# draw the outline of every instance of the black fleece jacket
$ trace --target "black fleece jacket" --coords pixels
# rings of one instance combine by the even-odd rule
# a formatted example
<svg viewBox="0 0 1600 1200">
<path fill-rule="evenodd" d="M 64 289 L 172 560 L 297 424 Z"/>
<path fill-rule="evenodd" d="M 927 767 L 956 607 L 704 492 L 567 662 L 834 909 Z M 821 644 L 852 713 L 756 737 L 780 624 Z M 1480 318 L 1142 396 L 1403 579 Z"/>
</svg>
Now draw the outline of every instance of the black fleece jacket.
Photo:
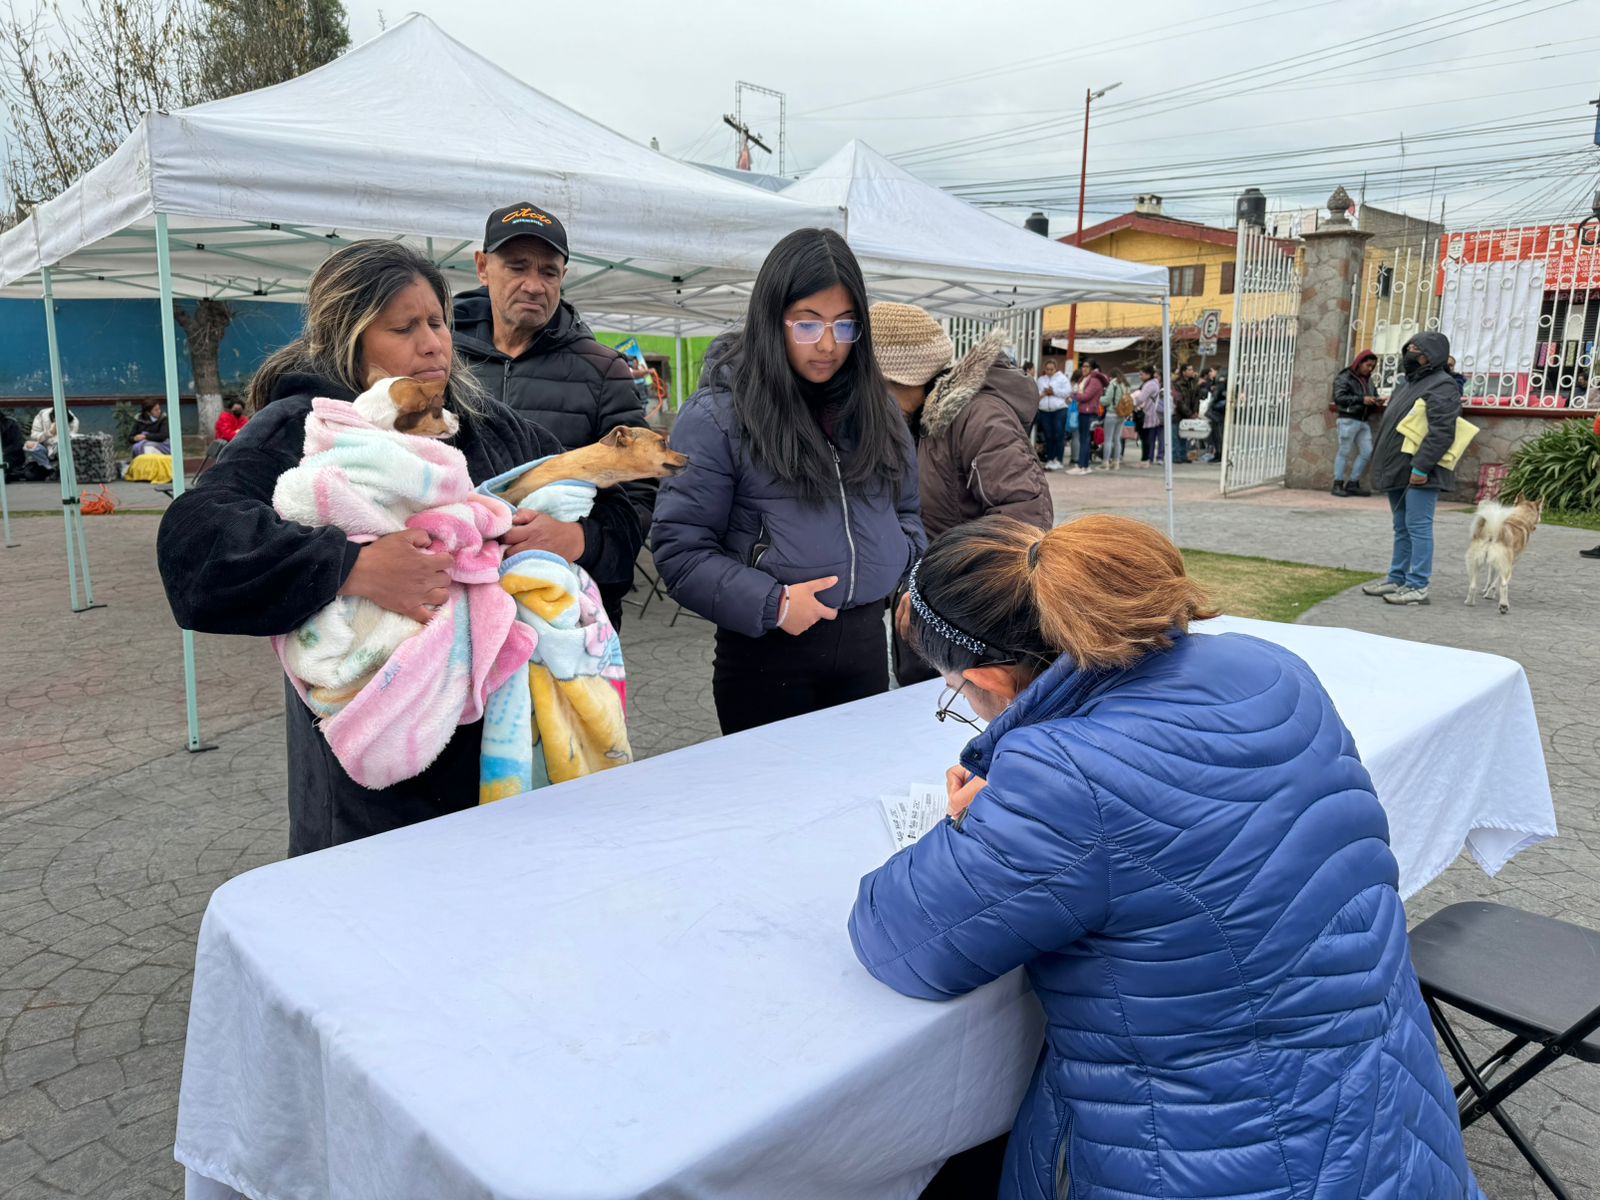
<svg viewBox="0 0 1600 1200">
<path fill-rule="evenodd" d="M 551 432 L 566 450 L 593 444 L 619 425 L 645 427 L 645 414 L 626 359 L 598 341 L 570 303 L 562 301 L 553 317 L 528 348 L 513 359 L 495 347 L 492 306 L 485 288 L 459 294 L 454 301 L 454 345 L 489 394 Z M 597 584 L 614 625 L 621 627 L 621 601 L 632 585 L 636 559 L 651 524 L 657 488 L 655 480 L 623 484 L 617 490 L 631 502 L 631 515 L 622 507 L 599 510 L 585 524 L 586 551 L 583 564 Z"/>
<path fill-rule="evenodd" d="M 241 431 L 213 466 L 165 512 L 158 536 L 156 561 L 178 625 L 205 633 L 269 636 L 289 633 L 334 599 L 353 567 L 360 548 L 336 528 L 311 528 L 280 519 L 270 501 L 279 475 L 301 462 L 305 421 L 314 396 L 352 400 L 350 391 L 311 376 L 287 375 L 272 399 Z M 312 713 L 286 683 L 290 853 L 297 854 L 410 824 L 477 803 L 481 723 L 460 727 L 437 761 L 419 776 L 379 791 L 364 789 L 348 777 L 318 730 Z M 461 414 L 461 429 L 452 443 L 464 453 L 472 479 L 478 483 L 561 448 L 548 432 L 494 401 L 475 416 Z M 609 489 L 601 492 L 595 509 L 619 509 L 631 520 L 628 501 Z"/>
</svg>

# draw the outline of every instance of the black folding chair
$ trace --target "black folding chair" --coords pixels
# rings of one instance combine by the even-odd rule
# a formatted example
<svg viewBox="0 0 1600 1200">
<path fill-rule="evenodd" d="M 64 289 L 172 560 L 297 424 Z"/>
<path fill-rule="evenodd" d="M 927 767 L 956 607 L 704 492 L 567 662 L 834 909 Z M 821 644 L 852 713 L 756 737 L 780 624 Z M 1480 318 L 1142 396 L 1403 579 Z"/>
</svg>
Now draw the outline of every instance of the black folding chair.
<svg viewBox="0 0 1600 1200">
<path fill-rule="evenodd" d="M 1559 1058 L 1569 1054 L 1587 1063 L 1600 1061 L 1600 932 L 1492 903 L 1474 902 L 1451 905 L 1417 926 L 1410 934 L 1411 954 L 1426 1005 L 1442 1041 L 1464 1077 L 1455 1090 L 1463 1130 L 1485 1115 L 1492 1116 L 1558 1200 L 1569 1200 L 1568 1193 L 1501 1104 Z M 1444 1016 L 1444 1005 L 1472 1015 L 1514 1036 L 1476 1067 L 1461 1040 Z M 1496 1083 L 1491 1081 L 1529 1046 L 1538 1048 Z"/>
<path fill-rule="evenodd" d="M 640 617 L 644 615 L 652 600 L 659 599 L 664 600 L 668 599 L 667 593 L 657 574 L 652 570 L 653 560 L 650 566 L 645 565 L 646 552 L 641 550 L 640 555 L 636 560 L 636 573 L 634 585 L 623 602 L 638 607 Z M 646 587 L 646 591 L 642 600 L 632 599 L 632 593 L 638 591 L 641 576 Z"/>
</svg>

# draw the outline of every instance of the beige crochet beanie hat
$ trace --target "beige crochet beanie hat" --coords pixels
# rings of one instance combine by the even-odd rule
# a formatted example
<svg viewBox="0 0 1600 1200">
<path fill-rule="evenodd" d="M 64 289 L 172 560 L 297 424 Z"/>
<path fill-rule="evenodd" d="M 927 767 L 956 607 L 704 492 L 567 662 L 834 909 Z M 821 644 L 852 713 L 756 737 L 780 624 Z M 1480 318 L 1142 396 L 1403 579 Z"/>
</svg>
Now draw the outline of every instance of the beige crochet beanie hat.
<svg viewBox="0 0 1600 1200">
<path fill-rule="evenodd" d="M 919 306 L 879 301 L 870 308 L 871 333 L 875 352 L 882 373 L 890 382 L 913 386 L 923 385 L 950 365 L 954 352 L 949 336 L 933 317 Z"/>
</svg>

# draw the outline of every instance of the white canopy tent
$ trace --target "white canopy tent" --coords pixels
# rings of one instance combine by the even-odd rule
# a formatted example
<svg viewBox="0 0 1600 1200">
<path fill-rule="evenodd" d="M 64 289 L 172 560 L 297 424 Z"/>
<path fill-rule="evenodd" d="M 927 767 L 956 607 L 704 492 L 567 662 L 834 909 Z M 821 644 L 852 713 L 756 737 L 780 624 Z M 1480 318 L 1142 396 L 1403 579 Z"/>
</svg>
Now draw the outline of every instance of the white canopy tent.
<svg viewBox="0 0 1600 1200">
<path fill-rule="evenodd" d="M 44 297 L 56 420 L 66 425 L 53 299 L 155 296 L 161 298 L 168 410 L 179 412 L 173 297 L 301 301 L 312 272 L 333 249 L 363 237 L 393 237 L 418 245 L 465 287 L 476 284 L 471 256 L 493 207 L 531 199 L 563 216 L 574 250 L 565 292 L 584 312 L 608 324 L 682 334 L 727 327 L 742 318 L 754 276 L 774 242 L 797 227 L 828 227 L 844 232 L 861 258 L 873 297 L 920 304 L 943 317 L 986 318 L 1085 299 L 1167 302 L 1165 269 L 1120 262 L 1036 237 L 916 179 L 861 143 L 853 143 L 780 195 L 748 186 L 653 152 L 550 99 L 448 37 L 425 17 L 414 16 L 320 69 L 274 87 L 171 113 L 149 113 L 113 155 L 0 238 L 0 295 Z M 64 441 L 60 464 L 73 610 L 94 606 L 69 443 Z M 200 750 L 191 632 L 183 631 L 190 750 Z M 185 486 L 181 437 L 173 439 L 175 495 Z M 84 600 L 79 602 L 75 557 L 82 560 Z"/>
<path fill-rule="evenodd" d="M 800 225 L 843 228 L 843 213 L 748 189 L 651 151 L 552 100 L 451 39 L 426 18 L 415 15 L 329 64 L 284 84 L 171 113 L 149 113 L 110 157 L 0 238 L 0 295 L 44 297 L 57 425 L 66 425 L 53 299 L 158 296 L 162 302 L 168 410 L 177 417 L 179 391 L 171 299 L 178 296 L 300 301 L 313 271 L 333 249 L 363 237 L 402 238 L 420 246 L 464 287 L 476 284 L 471 258 L 490 210 L 522 199 L 535 199 L 566 221 L 574 250 L 566 291 L 579 305 L 626 308 L 636 281 L 666 308 L 685 283 L 728 284 L 752 278 L 773 243 Z M 72 608 L 94 607 L 69 440 L 63 439 L 60 463 Z M 201 749 L 194 698 L 192 633 L 183 631 L 190 750 Z M 185 483 L 180 436 L 173 441 L 175 495 Z"/>
</svg>

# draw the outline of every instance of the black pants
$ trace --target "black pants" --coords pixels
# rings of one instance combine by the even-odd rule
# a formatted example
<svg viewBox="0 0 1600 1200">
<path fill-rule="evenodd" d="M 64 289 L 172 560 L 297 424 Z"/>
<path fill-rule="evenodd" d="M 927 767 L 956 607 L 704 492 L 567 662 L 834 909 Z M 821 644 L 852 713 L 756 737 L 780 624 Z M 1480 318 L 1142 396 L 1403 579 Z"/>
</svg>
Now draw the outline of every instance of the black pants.
<svg viewBox="0 0 1600 1200">
<path fill-rule="evenodd" d="M 842 611 L 834 621 L 821 621 L 796 638 L 776 629 L 757 639 L 719 628 L 716 633 L 712 692 L 722 731 L 726 735 L 882 693 L 888 690 L 888 653 L 883 601 Z"/>
</svg>

